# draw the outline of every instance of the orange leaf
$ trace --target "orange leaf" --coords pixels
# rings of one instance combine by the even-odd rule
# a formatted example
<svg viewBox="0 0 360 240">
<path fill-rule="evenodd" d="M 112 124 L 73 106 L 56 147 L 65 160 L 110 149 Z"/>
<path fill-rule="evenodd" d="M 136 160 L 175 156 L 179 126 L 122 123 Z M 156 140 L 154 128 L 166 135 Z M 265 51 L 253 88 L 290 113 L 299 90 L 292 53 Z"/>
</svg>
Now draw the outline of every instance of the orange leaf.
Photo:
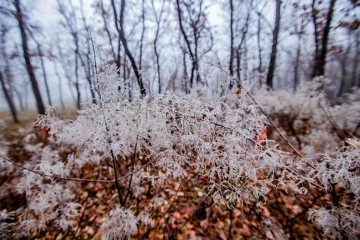
<svg viewBox="0 0 360 240">
<path fill-rule="evenodd" d="M 262 129 L 259 136 L 258 137 L 257 141 L 256 142 L 256 143 L 261 144 L 267 139 L 267 125 L 265 125 Z"/>
</svg>

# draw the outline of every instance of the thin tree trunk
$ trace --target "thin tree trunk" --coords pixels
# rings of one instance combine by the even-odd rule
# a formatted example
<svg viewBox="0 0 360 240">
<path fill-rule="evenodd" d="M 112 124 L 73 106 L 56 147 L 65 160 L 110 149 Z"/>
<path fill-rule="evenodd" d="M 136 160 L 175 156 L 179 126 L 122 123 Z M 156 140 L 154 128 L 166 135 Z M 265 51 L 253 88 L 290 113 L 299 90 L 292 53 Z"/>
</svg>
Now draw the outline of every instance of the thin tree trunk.
<svg viewBox="0 0 360 240">
<path fill-rule="evenodd" d="M 19 123 L 19 122 L 15 105 L 14 106 L 13 100 L 10 96 L 10 95 L 7 89 L 5 84 L 5 80 L 3 79 L 3 75 L 1 71 L 0 72 L 0 80 L 3 92 L 6 100 L 10 109 L 13 119 L 14 123 Z"/>
<path fill-rule="evenodd" d="M 347 67 L 347 61 L 348 55 L 350 51 L 350 44 L 347 49 L 345 51 L 341 57 L 340 63 L 341 69 L 341 78 L 340 87 L 338 92 L 337 97 L 340 97 L 347 89 L 346 90 L 346 85 Z"/>
<path fill-rule="evenodd" d="M 45 66 L 42 54 L 40 57 L 40 61 L 43 74 L 44 82 L 47 95 L 49 105 L 52 106 L 51 96 L 49 87 L 47 77 Z M 40 54 L 41 51 L 40 44 L 39 46 L 38 44 L 38 50 Z"/>
<path fill-rule="evenodd" d="M 21 111 L 25 111 L 25 107 L 23 101 L 23 97 L 21 93 L 16 88 L 15 93 L 15 94 L 18 100 L 20 105 L 20 109 Z"/>
<path fill-rule="evenodd" d="M 240 88 L 241 82 L 241 63 L 242 51 L 241 49 L 237 49 L 236 54 L 236 58 L 237 70 L 236 68 L 237 76 L 237 87 Z"/>
<path fill-rule="evenodd" d="M 353 61 L 352 78 L 351 87 L 355 87 L 357 84 L 356 85 L 356 80 L 358 72 L 359 59 L 360 53 L 360 33 L 359 29 L 358 29 L 355 35 L 355 40 L 356 44 L 355 49 L 355 56 Z"/>
<path fill-rule="evenodd" d="M 160 66 L 160 62 L 159 58 L 160 60 L 159 54 L 157 48 L 157 35 L 154 41 L 154 49 L 156 60 L 157 68 L 158 84 L 158 93 L 161 94 L 161 89 L 162 91 L 161 86 L 162 88 L 161 83 L 161 75 Z"/>
<path fill-rule="evenodd" d="M 26 81 L 25 83 L 24 81 L 24 108 L 25 110 L 29 110 L 28 101 L 28 91 L 29 93 L 28 88 L 28 84 L 30 84 Z"/>
<path fill-rule="evenodd" d="M 294 71 L 294 91 L 296 91 L 296 89 L 299 83 L 299 68 L 301 52 L 301 35 L 299 34 L 298 44 L 298 48 L 297 49 L 295 62 Z"/>
<path fill-rule="evenodd" d="M 142 0 L 142 30 L 140 43 L 140 47 L 139 62 L 139 70 L 142 71 L 142 62 L 143 48 L 143 44 L 145 33 L 146 28 L 145 25 L 145 0 Z"/>
<path fill-rule="evenodd" d="M 89 85 L 89 89 L 91 94 L 91 99 L 93 104 L 96 104 L 96 99 L 95 92 L 93 86 L 91 70 L 92 65 L 91 62 L 91 54 L 90 41 L 92 41 L 93 40 L 89 38 L 90 32 L 91 32 L 87 24 L 85 16 L 83 9 L 83 0 L 81 0 L 80 4 L 81 6 L 81 11 L 82 21 L 84 25 L 86 31 L 88 35 L 87 47 L 86 58 L 86 65 L 84 62 L 80 54 L 79 56 L 81 61 L 83 66 L 84 66 L 84 70 L 87 81 Z"/>
<path fill-rule="evenodd" d="M 176 0 L 177 8 L 177 12 L 180 29 L 182 35 L 184 39 L 190 55 L 190 57 L 192 61 L 192 67 L 190 79 L 190 88 L 194 87 L 193 86 L 193 83 L 195 67 L 194 64 L 197 60 L 194 55 L 193 51 L 192 51 L 190 42 L 187 35 L 183 25 L 182 15 L 180 5 L 180 1 L 178 0 Z"/>
<path fill-rule="evenodd" d="M 60 102 L 62 109 L 65 109 L 65 106 L 63 98 L 62 85 L 62 80 L 59 74 L 56 61 L 54 61 L 54 67 L 55 75 L 57 76 L 58 80 L 59 92 L 59 96 Z"/>
<path fill-rule="evenodd" d="M 161 9 L 159 15 L 158 15 L 154 4 L 154 0 L 151 1 L 151 2 L 155 17 L 156 23 L 156 28 L 155 37 L 153 43 L 154 50 L 156 61 L 157 68 L 158 86 L 158 93 L 161 94 L 162 86 L 161 79 L 161 75 L 160 58 L 158 50 L 158 46 L 157 46 L 160 29 L 160 26 L 164 8 L 165 0 L 162 1 Z"/>
<path fill-rule="evenodd" d="M 270 61 L 269 66 L 266 83 L 267 83 L 267 86 L 271 89 L 273 89 L 273 82 L 274 74 L 276 66 L 276 59 L 277 51 L 278 39 L 280 28 L 280 24 L 281 12 L 280 14 L 281 8 L 281 0 L 276 0 L 276 7 L 275 26 L 273 34 L 272 47 Z"/>
<path fill-rule="evenodd" d="M 37 45 L 37 49 L 40 60 L 41 70 L 42 68 L 42 73 L 44 81 L 44 83 L 48 100 L 49 107 L 50 106 L 52 106 L 51 96 L 49 87 L 48 82 L 45 66 L 43 58 L 43 54 L 40 43 L 39 43 L 31 32 L 30 31 L 30 36 L 36 44 Z"/>
<path fill-rule="evenodd" d="M 40 114 L 45 114 L 45 108 L 42 99 L 41 95 L 36 78 L 34 73 L 32 64 L 30 58 L 27 40 L 27 37 L 24 24 L 22 12 L 20 5 L 20 0 L 14 0 L 14 4 L 16 9 L 16 19 L 17 19 L 21 35 L 24 58 L 26 65 L 27 73 L 28 73 L 32 88 L 35 98 L 37 106 L 38 112 Z"/>
<path fill-rule="evenodd" d="M 114 61 L 117 61 L 117 58 L 115 53 L 114 48 L 112 41 L 112 38 L 109 30 L 107 21 L 105 15 L 106 12 L 105 11 L 103 4 L 103 0 L 100 0 L 101 15 L 104 25 L 107 36 L 109 41 L 111 52 L 113 56 Z M 117 67 L 119 67 L 118 65 Z"/>
<path fill-rule="evenodd" d="M 233 24 L 234 20 L 233 17 L 234 9 L 233 4 L 233 0 L 229 0 L 230 8 L 230 51 L 229 68 L 229 72 L 230 76 L 233 77 L 234 73 L 233 68 L 234 50 L 234 37 Z M 233 87 L 233 83 L 232 77 L 231 79 L 229 85 L 229 86 L 230 91 Z"/>
<path fill-rule="evenodd" d="M 259 79 L 259 83 L 261 87 L 262 85 L 262 56 L 261 39 L 261 16 L 259 11 L 258 16 L 258 23 L 257 36 L 258 54 L 259 62 L 258 71 L 260 76 Z"/>
<path fill-rule="evenodd" d="M 189 93 L 188 86 L 188 82 L 187 75 L 188 75 L 187 71 L 186 56 L 186 52 L 187 51 L 183 50 L 183 76 L 184 86 L 184 90 L 185 94 L 188 94 Z"/>
<path fill-rule="evenodd" d="M 81 100 L 80 85 L 79 80 L 78 65 L 79 51 L 78 46 L 78 42 L 76 41 L 75 58 L 75 88 L 77 92 L 77 96 L 76 101 L 77 109 L 80 110 L 81 108 Z"/>
</svg>

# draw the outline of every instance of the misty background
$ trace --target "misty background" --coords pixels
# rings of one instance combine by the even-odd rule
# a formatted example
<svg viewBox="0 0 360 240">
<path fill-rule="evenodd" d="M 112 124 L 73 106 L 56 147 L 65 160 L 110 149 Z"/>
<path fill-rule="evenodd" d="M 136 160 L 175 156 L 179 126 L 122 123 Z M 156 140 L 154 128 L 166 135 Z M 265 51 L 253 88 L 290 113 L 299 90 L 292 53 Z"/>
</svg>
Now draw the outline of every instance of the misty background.
<svg viewBox="0 0 360 240">
<path fill-rule="evenodd" d="M 211 89 L 221 89 L 222 94 L 228 94 L 237 87 L 231 79 L 222 75 L 223 70 L 241 82 L 253 83 L 258 87 L 267 86 L 276 89 L 282 88 L 291 91 L 301 82 L 311 81 L 315 77 L 323 74 L 313 74 L 317 50 L 316 33 L 319 47 L 323 42 L 323 38 L 329 18 L 330 8 L 333 3 L 333 9 L 326 48 L 326 65 L 324 74 L 330 81 L 324 86 L 333 101 L 360 86 L 359 52 L 360 54 L 359 2 L 355 0 L 289 0 L 285 1 L 273 0 L 125 0 L 58 0 L 14 1 L 2 0 L 0 4 L 1 22 L 1 58 L 0 63 L 3 80 L 17 111 L 36 109 L 36 102 L 30 81 L 23 48 L 15 2 L 19 3 L 27 37 L 29 57 L 44 105 L 72 108 L 80 108 L 79 103 L 90 103 L 96 94 L 93 87 L 94 76 L 105 64 L 116 64 L 119 68 L 119 75 L 128 83 L 134 94 L 141 90 L 139 76 L 147 95 L 159 94 L 170 91 L 180 95 L 189 93 L 195 85 L 205 86 Z M 0 92 L 0 109 L 7 111 L 9 107 L 3 91 Z M 268 84 L 270 65 L 274 65 L 272 83 Z M 271 62 L 275 44 L 275 61 Z M 126 44 L 130 55 L 126 52 L 124 43 Z M 137 71 L 131 62 L 133 57 Z M 122 29 L 124 34 L 124 40 L 120 35 Z M 274 34 L 278 26 L 278 35 Z"/>
</svg>

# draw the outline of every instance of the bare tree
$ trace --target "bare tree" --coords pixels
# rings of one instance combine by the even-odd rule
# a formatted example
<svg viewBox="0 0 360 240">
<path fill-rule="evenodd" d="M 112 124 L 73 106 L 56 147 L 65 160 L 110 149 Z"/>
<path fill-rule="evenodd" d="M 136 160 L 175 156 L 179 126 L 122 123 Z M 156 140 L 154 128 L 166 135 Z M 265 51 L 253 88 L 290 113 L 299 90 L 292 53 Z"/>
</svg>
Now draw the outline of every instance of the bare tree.
<svg viewBox="0 0 360 240">
<path fill-rule="evenodd" d="M 75 79 L 75 83 L 74 83 L 77 95 L 76 102 L 77 108 L 81 110 L 81 93 L 80 89 L 79 68 L 79 63 L 80 57 L 79 40 L 79 36 L 77 28 L 77 23 L 76 14 L 73 6 L 70 0 L 69 4 L 70 8 L 69 13 L 67 10 L 63 2 L 59 0 L 57 0 L 59 13 L 62 15 L 65 21 L 65 25 L 68 29 L 72 37 L 73 43 L 75 47 L 74 52 L 74 63 Z"/>
<path fill-rule="evenodd" d="M 277 48 L 280 29 L 280 25 L 281 13 L 280 14 L 281 8 L 281 0 L 275 0 L 276 2 L 275 24 L 275 25 L 273 33 L 272 46 L 270 60 L 267 76 L 266 83 L 268 87 L 272 89 L 273 87 L 273 81 L 276 64 Z"/>
<path fill-rule="evenodd" d="M 231 77 L 234 75 L 233 69 L 234 51 L 234 15 L 234 9 L 233 0 L 229 0 L 230 10 L 230 51 L 229 68 L 229 73 Z M 234 81 L 230 80 L 229 89 L 231 90 L 233 87 L 233 82 Z"/>
<path fill-rule="evenodd" d="M 252 2 L 250 2 L 250 5 L 247 11 L 245 21 L 240 31 L 240 41 L 236 49 L 236 63 L 237 81 L 237 85 L 238 89 L 240 89 L 241 81 L 241 73 L 240 75 L 241 67 L 242 50 L 245 43 L 246 39 L 249 28 L 250 17 L 251 15 Z"/>
<path fill-rule="evenodd" d="M 13 118 L 14 123 L 19 123 L 19 120 L 18 120 L 16 108 L 12 98 L 11 97 L 8 88 L 6 87 L 5 78 L 4 80 L 2 72 L 0 69 L 0 80 L 2 88 L 6 101 L 7 102 Z"/>
<path fill-rule="evenodd" d="M 75 84 L 73 80 L 72 67 L 73 60 L 68 57 L 67 56 L 63 51 L 63 49 L 61 45 L 60 46 L 61 39 L 60 41 L 59 35 L 56 35 L 55 44 L 57 51 L 58 56 L 57 59 L 59 61 L 64 72 L 65 77 L 67 80 L 68 85 L 70 94 L 75 105 L 76 107 L 77 103 L 77 100 L 74 93 L 73 92 L 73 87 L 71 87 Z M 58 75 L 58 78 L 60 78 L 60 75 Z M 72 55 L 72 50 L 71 53 Z"/>
<path fill-rule="evenodd" d="M 90 30 L 89 25 L 88 25 L 85 17 L 83 4 L 83 0 L 81 0 L 80 3 L 81 14 L 82 20 L 86 34 L 87 41 L 86 42 L 86 50 L 85 54 L 86 62 L 81 55 L 82 54 L 79 55 L 83 66 L 84 66 L 84 70 L 87 82 L 88 82 L 89 88 L 91 95 L 92 103 L 96 104 L 96 99 L 93 81 L 92 80 L 93 75 L 92 72 L 92 63 L 91 56 L 92 54 L 90 42 L 92 40 L 89 36 L 91 31 Z"/>
<path fill-rule="evenodd" d="M 294 88 L 293 86 L 294 91 L 295 91 L 299 83 L 299 73 L 300 61 L 302 44 L 302 40 L 306 25 L 304 18 L 302 18 L 301 21 L 300 25 L 295 24 L 295 28 L 294 32 L 297 36 L 298 40 L 298 44 L 296 52 L 294 67 Z"/>
<path fill-rule="evenodd" d="M 207 17 L 205 11 L 204 0 L 199 0 L 195 3 L 192 1 L 181 0 L 176 0 L 176 4 L 178 20 L 181 33 L 184 39 L 187 49 L 187 51 L 190 56 L 192 64 L 191 74 L 190 79 L 190 88 L 194 87 L 193 86 L 194 79 L 196 76 L 196 82 L 199 83 L 201 82 L 199 71 L 199 59 L 200 55 L 203 55 L 212 50 L 213 44 L 213 37 L 209 27 L 207 25 Z M 199 42 L 203 39 L 207 39 L 208 45 L 207 47 L 205 42 Z M 191 36 L 188 36 L 187 32 L 192 32 Z M 203 49 L 199 48 L 203 47 Z"/>
<path fill-rule="evenodd" d="M 41 45 L 34 36 L 32 32 L 32 31 L 29 30 L 30 36 L 32 40 L 36 43 L 37 49 L 37 55 L 39 56 L 41 68 L 42 69 L 42 73 L 45 87 L 48 100 L 48 103 L 51 107 L 52 105 L 51 96 L 49 87 L 48 82 L 47 75 L 45 67 L 44 58 L 43 60 L 44 54 L 42 50 Z"/>
<path fill-rule="evenodd" d="M 113 11 L 115 23 L 115 26 L 120 38 L 126 54 L 130 61 L 140 89 L 140 93 L 143 98 L 146 94 L 146 90 L 143 84 L 142 77 L 139 71 L 138 67 L 132 54 L 129 49 L 127 40 L 125 36 L 124 29 L 124 22 L 125 4 L 125 0 L 121 0 L 120 13 L 119 19 L 118 16 L 117 11 L 114 0 L 111 0 Z"/>
<path fill-rule="evenodd" d="M 99 0 L 101 15 L 103 21 L 104 27 L 105 32 L 106 32 L 110 47 L 111 53 L 115 62 L 119 62 L 116 60 L 120 58 L 119 54 L 118 57 L 116 56 L 114 48 L 112 36 L 110 31 L 107 17 L 109 16 L 108 12 L 105 9 L 103 2 L 103 0 Z M 117 66 L 119 68 L 120 66 L 120 62 Z"/>
<path fill-rule="evenodd" d="M 35 98 L 38 111 L 39 114 L 45 114 L 45 108 L 42 99 L 38 84 L 36 77 L 34 73 L 34 70 L 29 53 L 28 43 L 26 30 L 25 29 L 25 25 L 22 11 L 21 7 L 20 0 L 14 0 L 14 2 L 13 3 L 16 9 L 15 16 L 17 20 L 21 36 L 23 54 L 26 65 L 26 69 L 29 76 L 30 81 Z"/>
<path fill-rule="evenodd" d="M 58 69 L 57 65 L 56 60 L 52 61 L 54 62 L 54 67 L 55 75 L 56 75 L 58 79 L 59 95 L 60 102 L 62 109 L 65 109 L 65 106 L 63 98 L 62 81 L 62 79 L 58 71 Z"/>
<path fill-rule="evenodd" d="M 160 95 L 162 87 L 161 81 L 161 78 L 160 59 L 158 47 L 158 42 L 160 30 L 160 26 L 162 19 L 164 11 L 165 0 L 162 0 L 161 8 L 159 14 L 157 11 L 154 4 L 154 0 L 151 0 L 151 3 L 155 18 L 156 24 L 156 28 L 155 35 L 153 43 L 154 51 L 156 59 L 157 72 L 158 80 L 158 91 Z"/>
<path fill-rule="evenodd" d="M 8 57 L 5 50 L 6 48 L 6 44 L 7 34 L 9 30 L 10 29 L 3 24 L 1 26 L 0 39 L 0 43 L 1 55 L 4 61 L 4 70 L 6 73 L 7 79 L 5 79 L 5 74 L 3 74 L 3 70 L 1 68 L 0 71 L 0 80 L 3 93 L 4 93 L 5 99 L 9 107 L 14 123 L 19 123 L 16 107 L 14 103 L 13 96 L 12 92 L 14 92 L 14 88 L 13 90 L 11 84 L 12 80 L 12 75 L 10 71 L 10 65 L 8 61 Z M 23 107 L 21 102 L 20 106 Z"/>
<path fill-rule="evenodd" d="M 357 75 L 360 79 L 360 74 L 358 74 L 358 70 L 360 53 L 360 29 L 359 29 L 355 32 L 354 36 L 355 40 L 355 50 L 353 63 L 352 76 L 352 81 L 351 86 L 353 87 L 357 86 L 360 87 L 360 80 L 359 78 L 357 85 L 356 83 L 357 79 Z"/>
<path fill-rule="evenodd" d="M 142 64 L 143 50 L 144 40 L 146 28 L 145 19 L 145 12 L 146 14 L 145 7 L 145 0 L 142 0 L 142 13 L 141 17 L 142 21 L 142 29 L 140 42 L 140 46 L 139 61 L 139 70 L 142 71 Z"/>
</svg>

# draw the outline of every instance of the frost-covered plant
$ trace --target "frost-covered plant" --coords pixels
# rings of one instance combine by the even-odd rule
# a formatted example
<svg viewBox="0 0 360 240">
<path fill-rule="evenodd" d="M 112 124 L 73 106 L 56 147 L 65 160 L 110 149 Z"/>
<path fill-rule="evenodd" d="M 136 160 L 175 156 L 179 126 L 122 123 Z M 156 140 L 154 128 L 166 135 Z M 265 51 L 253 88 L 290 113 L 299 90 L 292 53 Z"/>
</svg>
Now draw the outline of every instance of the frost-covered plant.
<svg viewBox="0 0 360 240">
<path fill-rule="evenodd" d="M 319 170 L 316 176 L 324 188 L 325 192 L 329 193 L 333 207 L 330 209 L 317 209 L 312 211 L 311 219 L 315 220 L 324 230 L 324 233 L 334 239 L 339 239 L 345 236 L 355 240 L 359 237 L 360 221 L 360 208 L 359 204 L 360 198 L 360 150 L 353 147 L 339 150 L 334 156 L 325 155 L 317 167 Z"/>
<path fill-rule="evenodd" d="M 43 148 L 39 148 L 37 154 L 34 154 L 32 163 L 26 165 L 31 171 L 23 170 L 23 176 L 17 187 L 18 192 L 25 193 L 28 201 L 27 211 L 18 228 L 20 235 L 28 236 L 35 232 L 43 230 L 49 222 L 55 221 L 59 227 L 65 230 L 69 227 L 72 227 L 71 220 L 75 218 L 79 213 L 80 204 L 71 202 L 75 196 L 73 192 L 75 185 L 73 182 L 59 182 L 52 178 L 48 178 L 33 172 L 34 171 L 42 173 L 50 176 L 65 177 L 69 176 L 70 172 L 69 168 L 64 165 L 59 156 L 59 151 L 51 149 L 52 148 L 48 146 Z"/>
<path fill-rule="evenodd" d="M 130 236 L 140 224 L 151 225 L 151 207 L 156 208 L 156 196 L 142 212 L 135 214 L 132 209 L 131 201 L 127 202 L 129 196 L 134 197 L 141 196 L 146 189 L 144 183 L 159 187 L 170 178 L 183 178 L 190 167 L 199 175 L 208 180 L 208 193 L 215 202 L 223 201 L 229 206 L 237 202 L 249 202 L 253 200 L 264 199 L 271 187 L 283 186 L 301 193 L 306 193 L 305 183 L 317 184 L 316 180 L 321 181 L 326 192 L 333 188 L 333 184 L 343 187 L 354 186 L 346 189 L 358 195 L 358 178 L 348 169 L 343 171 L 344 165 L 351 165 L 352 157 L 337 157 L 338 161 L 330 162 L 325 159 L 314 167 L 306 159 L 296 159 L 290 154 L 280 151 L 275 141 L 258 138 L 267 123 L 267 118 L 258 111 L 258 106 L 248 101 L 245 97 L 237 96 L 226 102 L 227 98 L 209 98 L 209 91 L 204 96 L 199 89 L 188 96 L 179 97 L 169 93 L 144 99 L 134 95 L 129 102 L 127 84 L 118 76 L 115 66 L 106 66 L 95 78 L 95 89 L 99 94 L 97 104 L 90 104 L 78 113 L 76 120 L 59 119 L 51 109 L 38 122 L 43 126 L 49 127 L 53 142 L 60 149 L 68 149 L 73 153 L 65 159 L 59 157 L 61 150 L 55 150 L 51 147 L 45 147 L 36 158 L 35 171 L 48 175 L 65 178 L 80 174 L 84 166 L 99 166 L 107 171 L 107 179 L 116 187 L 118 195 L 108 221 L 103 224 L 104 237 L 108 239 L 122 239 Z M 48 222 L 55 221 L 63 230 L 71 227 L 70 220 L 77 216 L 80 205 L 73 203 L 75 183 L 60 181 L 29 172 L 24 174 L 18 189 L 27 193 L 29 212 L 21 225 L 26 232 L 41 230 Z M 304 123 L 318 125 L 322 131 L 326 128 L 315 110 L 324 99 L 318 92 L 319 81 L 315 81 L 311 87 L 304 86 L 295 94 L 266 92 L 258 93 L 258 101 L 273 114 L 284 115 L 294 121 L 294 128 Z M 319 219 L 326 214 L 314 211 L 314 219 Z M 270 103 L 276 101 L 278 105 Z M 303 142 L 309 141 L 304 138 Z"/>
<path fill-rule="evenodd" d="M 6 127 L 6 125 L 4 121 L 2 120 L 0 120 L 0 155 L 3 156 L 7 156 L 8 151 L 7 147 L 7 143 L 4 138 L 3 133 L 3 132 Z M 14 170 L 13 165 L 4 159 L 2 158 L 0 158 L 0 167 L 1 171 L 0 172 L 0 176 L 5 176 L 12 172 Z"/>
<path fill-rule="evenodd" d="M 129 102 L 125 84 L 118 76 L 114 67 L 106 66 L 104 71 L 96 76 L 96 89 L 99 93 L 98 104 L 93 104 L 80 111 L 76 120 L 60 120 L 50 110 L 47 116 L 40 119 L 40 123 L 50 128 L 50 134 L 55 136 L 56 142 L 75 149 L 74 154 L 69 157 L 66 163 L 51 161 L 52 152 L 47 149 L 45 155 L 50 159 L 50 163 L 43 162 L 34 169 L 59 176 L 66 176 L 70 173 L 63 170 L 72 167 L 74 174 L 87 164 L 107 165 L 109 158 L 114 162 L 108 166 L 132 166 L 124 172 L 142 169 L 136 173 L 124 176 L 121 169 L 113 169 L 113 177 L 120 173 L 119 187 L 120 202 L 127 198 L 125 192 L 130 191 L 136 196 L 146 189 L 140 186 L 144 181 L 160 186 L 169 178 L 182 178 L 186 173 L 186 166 L 191 167 L 200 175 L 205 176 L 209 179 L 208 190 L 216 201 L 224 201 L 228 204 L 258 199 L 269 192 L 269 187 L 282 185 L 304 193 L 301 184 L 312 179 L 303 177 L 296 171 L 307 169 L 303 162 L 295 162 L 290 155 L 278 150 L 275 142 L 267 140 L 258 141 L 258 136 L 267 123 L 265 116 L 259 113 L 256 105 L 249 104 L 242 98 L 237 99 L 236 107 L 231 107 L 221 100 L 214 99 L 209 101 L 192 96 L 179 97 L 169 94 L 156 96 L 152 99 L 142 99 L 136 96 Z M 136 227 L 136 218 L 129 208 L 122 206 L 115 209 L 108 223 L 104 225 L 105 236 L 113 239 L 127 237 Z M 29 180 L 23 182 L 35 183 L 41 190 L 41 180 L 33 176 L 28 176 Z M 155 172 L 142 167 L 148 164 Z M 28 191 L 32 188 L 24 185 L 23 189 Z M 130 175 L 131 186 L 127 188 Z"/>
<path fill-rule="evenodd" d="M 10 213 L 5 210 L 1 210 L 0 213 L 0 238 L 3 239 L 3 238 L 5 239 L 8 235 L 7 229 L 11 226 L 13 225 L 13 223 L 9 223 L 9 220 L 12 220 L 14 215 L 13 212 L 10 212 Z"/>
<path fill-rule="evenodd" d="M 115 209 L 110 212 L 110 218 L 108 222 L 103 225 L 104 234 L 103 239 L 112 240 L 119 240 L 127 238 L 137 229 L 137 225 L 138 219 L 135 217 L 133 212 L 129 209 L 124 209 L 118 206 Z"/>
<path fill-rule="evenodd" d="M 183 177 L 185 172 L 184 165 L 191 165 L 198 173 L 209 177 L 210 181 L 209 189 L 216 197 L 230 202 L 257 197 L 263 194 L 268 186 L 272 186 L 274 178 L 281 184 L 290 184 L 295 188 L 294 180 L 288 181 L 286 174 L 292 171 L 294 163 L 288 155 L 278 150 L 276 144 L 270 141 L 264 141 L 264 147 L 255 142 L 266 122 L 265 116 L 259 114 L 256 106 L 245 103 L 239 98 L 238 108 L 231 108 L 222 101 L 204 102 L 195 98 L 179 97 L 169 94 L 158 96 L 151 100 L 135 98 L 131 102 L 127 100 L 125 87 L 123 94 L 119 93 L 117 85 L 121 82 L 113 68 L 108 67 L 98 77 L 98 88 L 101 94 L 101 98 L 98 105 L 93 105 L 79 112 L 78 118 L 74 121 L 59 120 L 51 115 L 44 120 L 59 142 L 67 144 L 79 150 L 74 156 L 74 164 L 99 163 L 113 154 L 122 157 L 123 161 L 130 161 L 126 158 L 132 155 L 137 144 L 139 150 L 146 152 L 147 157 L 161 174 L 141 176 L 159 185 L 167 178 Z"/>
<path fill-rule="evenodd" d="M 272 117 L 274 121 L 280 128 L 283 134 L 296 146 L 302 150 L 302 152 L 310 156 L 316 153 L 328 151 L 329 147 L 333 148 L 341 146 L 339 139 L 333 125 L 334 123 L 332 117 L 336 116 L 335 124 L 339 118 L 343 119 L 344 124 L 341 123 L 340 128 L 348 124 L 352 126 L 357 123 L 355 119 L 358 118 L 357 113 L 353 111 L 347 112 L 347 108 L 343 108 L 336 106 L 330 107 L 325 94 L 321 89 L 322 85 L 327 82 L 327 78 L 319 77 L 309 82 L 302 82 L 294 92 L 285 89 L 273 90 L 260 89 L 254 92 L 254 96 L 259 105 L 263 106 L 266 112 Z M 355 104 L 350 107 L 354 110 L 360 108 Z"/>
</svg>

